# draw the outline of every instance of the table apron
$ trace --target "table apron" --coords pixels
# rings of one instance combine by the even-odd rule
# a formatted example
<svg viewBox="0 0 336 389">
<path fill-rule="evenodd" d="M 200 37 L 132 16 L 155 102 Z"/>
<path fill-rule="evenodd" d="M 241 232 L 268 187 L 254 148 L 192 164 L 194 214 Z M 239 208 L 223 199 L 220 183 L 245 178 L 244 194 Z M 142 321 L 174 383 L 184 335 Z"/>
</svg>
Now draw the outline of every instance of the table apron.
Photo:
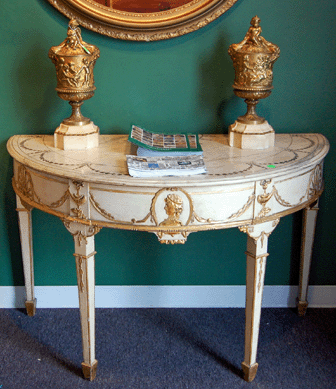
<svg viewBox="0 0 336 389">
<path fill-rule="evenodd" d="M 249 181 L 237 184 L 203 187 L 168 187 L 156 188 L 122 187 L 118 185 L 98 184 L 57 177 L 29 168 L 15 161 L 13 185 L 15 191 L 23 201 L 36 208 L 64 219 L 90 225 L 113 228 L 154 232 L 173 236 L 179 233 L 215 229 L 228 228 L 250 224 L 256 224 L 281 217 L 306 207 L 317 199 L 323 191 L 323 169 L 322 162 L 298 172 L 292 172 L 285 176 Z"/>
</svg>

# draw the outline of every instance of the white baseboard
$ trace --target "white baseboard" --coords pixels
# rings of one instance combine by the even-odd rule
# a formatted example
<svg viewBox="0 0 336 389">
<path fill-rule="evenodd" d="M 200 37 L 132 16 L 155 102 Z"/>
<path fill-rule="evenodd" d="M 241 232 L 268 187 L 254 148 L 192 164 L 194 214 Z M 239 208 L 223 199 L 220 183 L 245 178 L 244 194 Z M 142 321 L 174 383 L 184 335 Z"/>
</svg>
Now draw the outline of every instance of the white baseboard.
<svg viewBox="0 0 336 389">
<path fill-rule="evenodd" d="M 96 308 L 241 308 L 245 306 L 245 286 L 96 286 L 95 293 Z M 78 301 L 77 286 L 36 286 L 35 291 L 38 308 L 78 308 Z M 295 307 L 298 286 L 265 286 L 263 296 L 263 307 Z M 331 308 L 336 307 L 336 286 L 310 286 L 308 295 L 309 307 L 322 308 Z M 0 308 L 23 308 L 25 299 L 25 288 L 21 286 L 0 286 Z"/>
</svg>

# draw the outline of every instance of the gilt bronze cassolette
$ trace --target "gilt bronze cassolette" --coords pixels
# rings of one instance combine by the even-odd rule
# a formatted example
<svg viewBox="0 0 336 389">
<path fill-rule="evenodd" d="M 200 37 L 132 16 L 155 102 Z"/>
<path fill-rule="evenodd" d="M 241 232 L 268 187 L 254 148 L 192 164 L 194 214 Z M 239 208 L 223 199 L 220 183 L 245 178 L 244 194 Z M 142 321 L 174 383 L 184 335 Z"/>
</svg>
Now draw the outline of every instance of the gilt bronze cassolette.
<svg viewBox="0 0 336 389">
<path fill-rule="evenodd" d="M 68 118 L 63 120 L 60 126 L 55 130 L 55 146 L 64 149 L 84 149 L 98 146 L 98 138 L 99 130 L 90 119 L 84 117 L 81 113 L 80 108 L 84 101 L 92 97 L 96 88 L 94 84 L 93 68 L 100 54 L 99 49 L 95 46 L 87 43 L 82 40 L 80 28 L 76 20 L 72 19 L 69 23 L 67 33 L 67 38 L 58 46 L 51 47 L 49 51 L 49 56 L 56 67 L 57 85 L 56 90 L 60 98 L 69 102 L 72 107 L 72 115 Z"/>
<path fill-rule="evenodd" d="M 228 51 L 233 63 L 235 69 L 234 92 L 238 97 L 244 98 L 247 105 L 247 111 L 245 115 L 238 118 L 234 124 L 229 127 L 230 146 L 240 147 L 241 148 L 262 149 L 274 146 L 274 130 L 265 119 L 257 115 L 255 108 L 259 100 L 269 96 L 273 87 L 273 65 L 279 56 L 280 52 L 279 47 L 265 40 L 261 35 L 260 19 L 256 16 L 252 18 L 250 27 L 242 42 L 230 46 Z"/>
</svg>

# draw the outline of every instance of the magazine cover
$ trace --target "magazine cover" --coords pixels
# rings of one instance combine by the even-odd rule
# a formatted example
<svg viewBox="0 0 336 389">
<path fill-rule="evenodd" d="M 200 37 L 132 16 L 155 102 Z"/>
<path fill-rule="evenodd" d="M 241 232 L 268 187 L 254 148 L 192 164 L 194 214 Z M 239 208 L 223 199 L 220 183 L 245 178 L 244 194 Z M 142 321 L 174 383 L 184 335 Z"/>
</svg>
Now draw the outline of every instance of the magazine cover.
<svg viewBox="0 0 336 389">
<path fill-rule="evenodd" d="M 180 151 L 194 153 L 192 152 L 198 153 L 203 151 L 199 142 L 198 134 L 170 134 L 156 133 L 150 132 L 137 126 L 133 125 L 128 140 L 133 143 L 140 147 L 156 151 L 164 151 L 169 152 L 176 151 L 174 152 Z"/>
</svg>

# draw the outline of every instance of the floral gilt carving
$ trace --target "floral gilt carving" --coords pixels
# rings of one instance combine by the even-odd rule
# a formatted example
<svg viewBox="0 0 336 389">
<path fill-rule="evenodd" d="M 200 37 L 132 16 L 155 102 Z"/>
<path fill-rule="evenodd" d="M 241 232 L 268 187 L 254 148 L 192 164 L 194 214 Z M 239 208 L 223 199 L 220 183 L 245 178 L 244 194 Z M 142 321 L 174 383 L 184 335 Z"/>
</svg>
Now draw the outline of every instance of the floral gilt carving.
<svg viewBox="0 0 336 389">
<path fill-rule="evenodd" d="M 269 184 L 270 184 L 272 180 L 270 179 L 268 180 L 262 180 L 260 184 L 265 192 L 261 195 L 258 195 L 257 198 L 258 203 L 261 204 L 262 208 L 257 217 L 257 218 L 261 218 L 267 215 L 271 210 L 272 209 L 266 206 L 268 202 L 272 197 L 275 191 L 273 186 L 273 190 L 271 192 L 267 193 L 267 188 Z"/>
<path fill-rule="evenodd" d="M 17 176 L 17 180 L 16 182 L 14 178 L 13 180 L 13 184 L 22 195 L 30 200 L 40 203 L 41 201 L 39 197 L 37 195 L 34 189 L 34 186 L 32 178 L 30 173 L 26 168 L 24 165 L 19 165 L 18 170 Z"/>
<path fill-rule="evenodd" d="M 275 219 L 275 220 L 268 222 L 259 224 L 251 225 L 247 225 L 238 227 L 240 231 L 245 233 L 250 237 L 256 242 L 260 239 L 261 245 L 262 248 L 264 243 L 265 238 L 268 238 L 278 224 L 280 220 L 279 219 Z"/>
<path fill-rule="evenodd" d="M 91 237 L 97 234 L 101 229 L 102 228 L 97 225 L 84 225 L 76 222 L 72 222 L 66 219 L 62 219 L 63 224 L 73 237 L 76 242 L 77 242 L 78 246 L 82 246 L 83 243 L 87 244 L 88 243 L 87 238 Z"/>
</svg>

